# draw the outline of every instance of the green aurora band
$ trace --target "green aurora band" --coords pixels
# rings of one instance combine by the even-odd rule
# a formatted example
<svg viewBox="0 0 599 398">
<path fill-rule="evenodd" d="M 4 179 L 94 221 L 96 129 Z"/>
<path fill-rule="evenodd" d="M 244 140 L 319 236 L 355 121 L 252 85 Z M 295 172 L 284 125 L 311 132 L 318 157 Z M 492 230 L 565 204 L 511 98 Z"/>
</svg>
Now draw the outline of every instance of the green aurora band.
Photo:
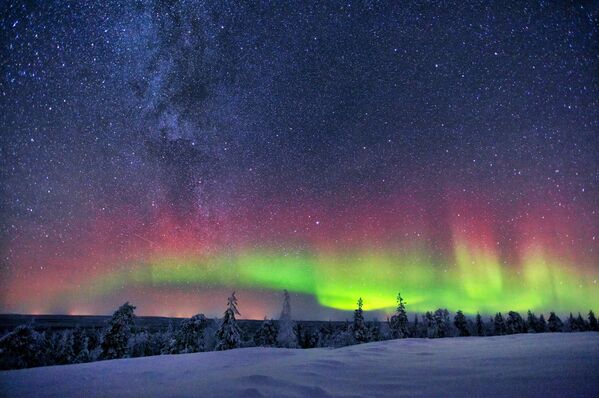
<svg viewBox="0 0 599 398">
<path fill-rule="evenodd" d="M 229 287 L 237 289 L 287 290 L 314 296 L 322 306 L 343 310 L 352 310 L 358 297 L 363 297 L 365 310 L 393 310 L 398 291 L 407 298 L 411 311 L 424 311 L 442 307 L 454 310 L 460 309 L 467 313 L 487 313 L 510 310 L 523 311 L 527 310 L 569 312 L 594 308 L 599 302 L 598 274 L 596 270 L 586 272 L 572 266 L 558 262 L 539 249 L 530 251 L 517 266 L 505 266 L 498 257 L 489 251 L 473 249 L 466 244 L 457 244 L 454 250 L 454 264 L 450 267 L 444 266 L 445 262 L 427 255 L 425 251 L 413 249 L 399 252 L 376 250 L 359 250 L 355 251 L 281 254 L 274 250 L 250 251 L 238 254 L 215 256 L 163 257 L 125 267 L 123 271 L 106 274 L 90 282 L 85 294 L 106 295 L 125 284 L 131 287 L 141 286 L 162 287 Z"/>
</svg>

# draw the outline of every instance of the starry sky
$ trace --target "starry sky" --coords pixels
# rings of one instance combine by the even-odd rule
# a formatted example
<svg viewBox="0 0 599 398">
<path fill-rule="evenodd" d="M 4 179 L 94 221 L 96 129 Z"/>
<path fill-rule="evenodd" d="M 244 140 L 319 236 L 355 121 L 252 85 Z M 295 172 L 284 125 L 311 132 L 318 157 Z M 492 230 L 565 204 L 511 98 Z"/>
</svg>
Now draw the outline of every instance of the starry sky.
<svg viewBox="0 0 599 398">
<path fill-rule="evenodd" d="M 144 315 L 186 316 L 199 312 L 211 315 L 222 313 L 228 292 L 237 289 L 242 317 L 258 319 L 279 314 L 282 288 L 291 291 L 294 316 L 304 319 L 345 318 L 360 296 L 373 314 L 390 312 L 400 290 L 412 312 L 444 307 L 471 313 L 516 310 L 586 311 L 599 302 L 599 71 L 598 6 L 590 2 L 444 2 L 437 4 L 402 2 L 214 2 L 141 0 L 128 2 L 3 1 L 0 7 L 0 201 L 0 312 L 106 314 L 127 299 Z"/>
</svg>

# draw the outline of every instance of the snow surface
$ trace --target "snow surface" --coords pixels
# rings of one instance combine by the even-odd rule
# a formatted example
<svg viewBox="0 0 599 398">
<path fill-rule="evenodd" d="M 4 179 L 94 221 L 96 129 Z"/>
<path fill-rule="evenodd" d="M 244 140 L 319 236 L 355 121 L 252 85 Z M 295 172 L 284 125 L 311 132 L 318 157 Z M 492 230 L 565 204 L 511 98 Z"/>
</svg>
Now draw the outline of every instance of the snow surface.
<svg viewBox="0 0 599 398">
<path fill-rule="evenodd" d="M 0 372 L 0 396 L 15 397 L 144 397 L 165 396 L 188 397 L 330 397 L 472 396 L 599 397 L 599 332 L 582 333 L 524 334 L 512 336 L 393 340 L 335 349 L 308 349 L 245 348 L 227 351 L 114 360 L 83 364 L 47 367 Z"/>
</svg>

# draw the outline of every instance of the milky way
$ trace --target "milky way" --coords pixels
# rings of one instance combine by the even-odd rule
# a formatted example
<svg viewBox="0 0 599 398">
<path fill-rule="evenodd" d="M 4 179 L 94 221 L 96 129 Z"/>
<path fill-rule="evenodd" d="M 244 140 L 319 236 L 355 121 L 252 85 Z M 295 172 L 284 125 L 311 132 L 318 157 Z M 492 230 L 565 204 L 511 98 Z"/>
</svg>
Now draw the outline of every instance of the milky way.
<svg viewBox="0 0 599 398">
<path fill-rule="evenodd" d="M 237 289 L 242 315 L 254 318 L 277 315 L 282 288 L 293 292 L 295 315 L 305 318 L 343 317 L 361 295 L 367 310 L 389 311 L 399 290 L 412 310 L 422 311 L 439 307 L 467 311 L 585 311 L 599 303 L 599 251 L 598 6 L 585 3 L 454 4 L 427 5 L 344 2 L 308 3 L 146 1 L 81 4 L 52 1 L 36 3 L 5 2 L 1 6 L 1 115 L 0 312 L 53 313 L 107 313 L 124 300 L 133 301 L 142 315 L 220 314 L 228 291 Z"/>
</svg>

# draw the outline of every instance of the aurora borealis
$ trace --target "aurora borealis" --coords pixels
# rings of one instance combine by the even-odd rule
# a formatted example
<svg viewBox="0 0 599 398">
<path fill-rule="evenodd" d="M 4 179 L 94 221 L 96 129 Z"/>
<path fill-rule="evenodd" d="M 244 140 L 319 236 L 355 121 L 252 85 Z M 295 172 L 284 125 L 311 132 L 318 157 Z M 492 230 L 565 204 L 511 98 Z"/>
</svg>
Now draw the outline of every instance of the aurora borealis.
<svg viewBox="0 0 599 398">
<path fill-rule="evenodd" d="M 217 2 L 211 5 L 194 2 L 139 1 L 129 5 L 113 2 L 93 5 L 50 2 L 35 5 L 16 2 L 2 4 L 1 149 L 0 312 L 93 314 L 108 313 L 127 299 L 144 315 L 188 316 L 200 312 L 212 316 L 221 313 L 228 293 L 237 289 L 242 317 L 259 319 L 278 315 L 282 289 L 292 292 L 295 316 L 305 319 L 343 318 L 361 296 L 366 310 L 389 313 L 400 290 L 412 312 L 444 307 L 470 313 L 518 310 L 577 312 L 599 307 L 599 174 L 597 6 L 527 3 L 515 5 L 453 4 L 443 5 L 322 3 L 289 4 Z"/>
</svg>

